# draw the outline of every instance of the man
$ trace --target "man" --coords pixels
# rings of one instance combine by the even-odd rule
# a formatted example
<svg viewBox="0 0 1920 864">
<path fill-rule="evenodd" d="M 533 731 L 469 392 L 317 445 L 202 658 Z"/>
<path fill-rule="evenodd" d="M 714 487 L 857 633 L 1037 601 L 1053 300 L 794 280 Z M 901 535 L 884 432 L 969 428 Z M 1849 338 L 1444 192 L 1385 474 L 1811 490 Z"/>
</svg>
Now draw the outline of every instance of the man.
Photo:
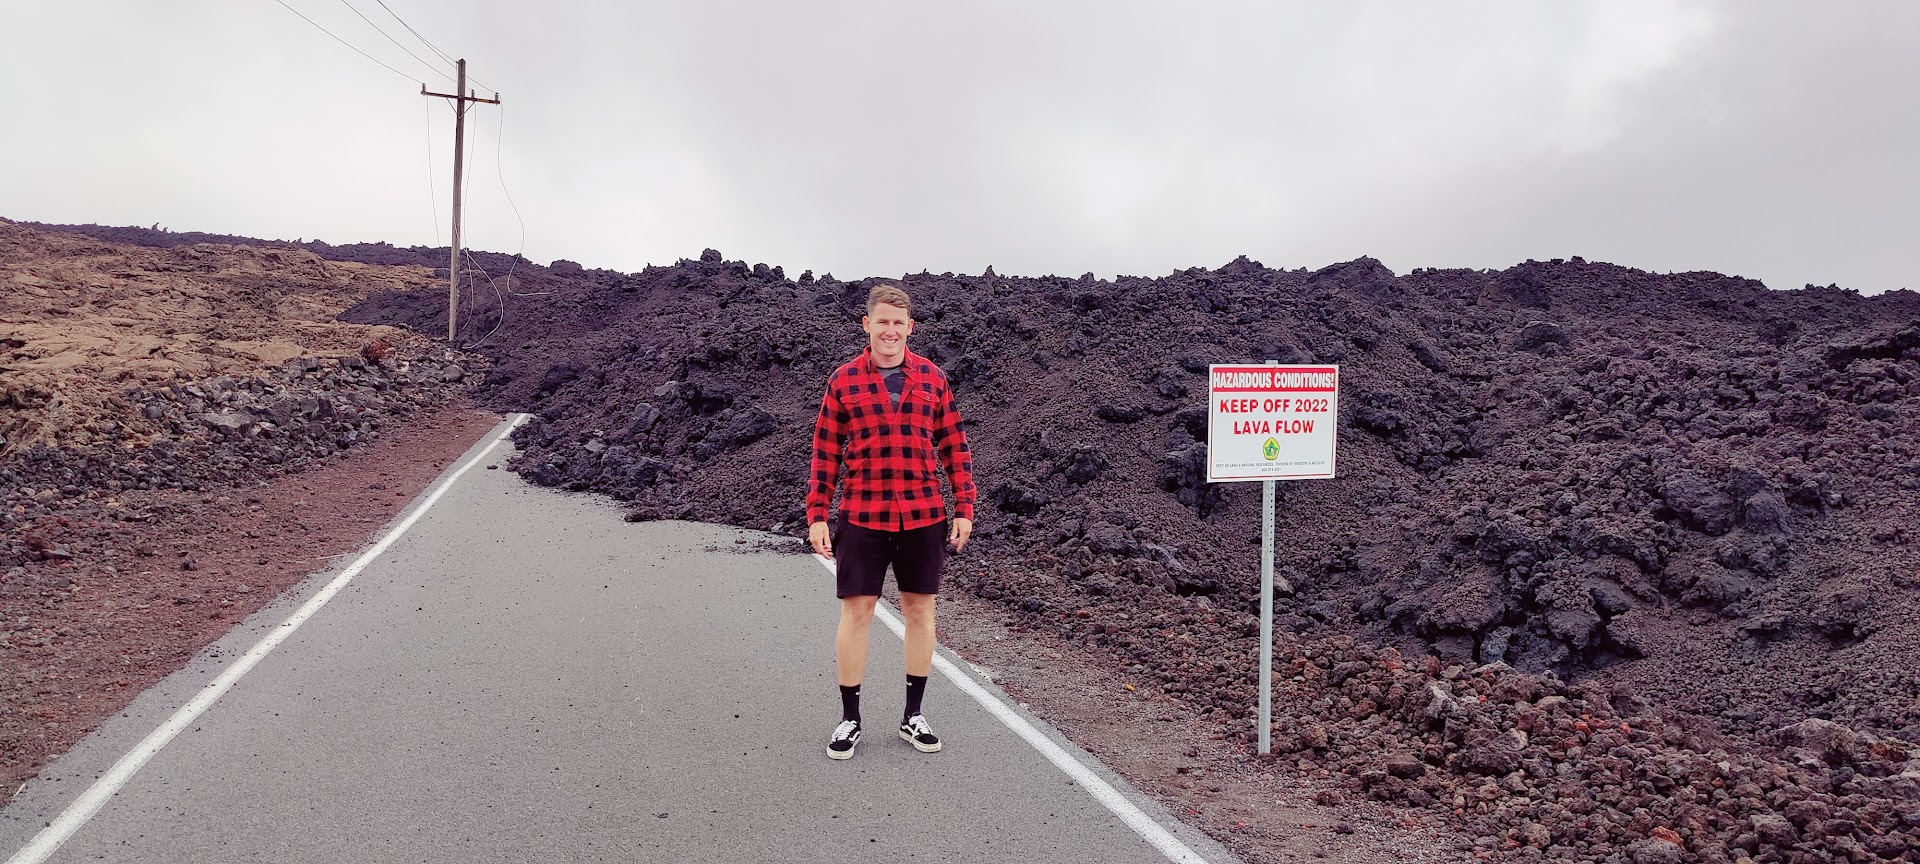
<svg viewBox="0 0 1920 864">
<path fill-rule="evenodd" d="M 844 716 L 829 738 L 828 755 L 835 759 L 850 759 L 862 733 L 859 694 L 865 668 L 870 625 L 888 566 L 893 569 L 906 622 L 905 647 L 907 694 L 899 735 L 923 753 L 942 748 L 921 710 L 935 642 L 934 600 L 939 589 L 948 544 L 958 552 L 970 537 L 976 495 L 967 442 L 944 373 L 930 361 L 907 350 L 906 343 L 914 328 L 909 297 L 898 286 L 881 284 L 871 289 L 861 326 L 868 336 L 868 347 L 830 376 L 817 420 L 807 505 L 810 542 L 816 552 L 835 561 L 841 610 L 836 639 L 837 674 Z M 837 530 L 830 530 L 827 518 L 844 458 L 848 469 Z M 935 469 L 943 466 L 954 494 L 957 512 L 948 520 Z"/>
</svg>

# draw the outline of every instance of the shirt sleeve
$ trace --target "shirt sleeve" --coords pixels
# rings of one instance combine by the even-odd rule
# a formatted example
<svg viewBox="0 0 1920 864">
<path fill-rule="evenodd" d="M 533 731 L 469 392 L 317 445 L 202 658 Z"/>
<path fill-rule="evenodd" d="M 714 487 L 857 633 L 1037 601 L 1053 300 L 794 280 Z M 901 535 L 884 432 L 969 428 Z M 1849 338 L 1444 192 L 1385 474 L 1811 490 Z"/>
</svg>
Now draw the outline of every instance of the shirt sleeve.
<svg viewBox="0 0 1920 864">
<path fill-rule="evenodd" d="M 939 386 L 938 415 L 935 419 L 933 438 L 938 449 L 938 455 L 948 477 L 955 499 L 957 518 L 973 520 L 977 494 L 971 474 L 971 458 L 962 418 L 953 402 L 952 393 L 942 379 Z"/>
<path fill-rule="evenodd" d="M 807 519 L 810 523 L 827 521 L 832 498 L 838 483 L 841 458 L 851 419 L 843 404 L 836 396 L 833 382 L 830 380 L 817 417 L 811 461 L 809 486 L 806 501 Z"/>
</svg>

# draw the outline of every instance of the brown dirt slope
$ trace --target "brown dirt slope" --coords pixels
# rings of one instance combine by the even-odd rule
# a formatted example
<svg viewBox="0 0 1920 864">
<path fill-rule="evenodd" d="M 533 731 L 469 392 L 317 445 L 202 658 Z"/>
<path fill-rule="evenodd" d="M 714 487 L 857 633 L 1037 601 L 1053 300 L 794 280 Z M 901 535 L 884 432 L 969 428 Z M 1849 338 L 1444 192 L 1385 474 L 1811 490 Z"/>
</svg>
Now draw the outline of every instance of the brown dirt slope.
<svg viewBox="0 0 1920 864">
<path fill-rule="evenodd" d="M 142 442 L 153 432 L 147 417 L 129 416 L 107 404 L 123 390 L 181 380 L 256 376 L 301 357 L 320 358 L 350 355 L 375 337 L 421 350 L 426 342 L 395 328 L 340 324 L 334 316 L 372 292 L 426 285 L 430 270 L 326 261 L 304 250 L 201 244 L 159 250 L 108 243 L 73 234 L 44 232 L 0 219 L 0 454 L 35 443 L 85 446 L 104 441 Z"/>
</svg>

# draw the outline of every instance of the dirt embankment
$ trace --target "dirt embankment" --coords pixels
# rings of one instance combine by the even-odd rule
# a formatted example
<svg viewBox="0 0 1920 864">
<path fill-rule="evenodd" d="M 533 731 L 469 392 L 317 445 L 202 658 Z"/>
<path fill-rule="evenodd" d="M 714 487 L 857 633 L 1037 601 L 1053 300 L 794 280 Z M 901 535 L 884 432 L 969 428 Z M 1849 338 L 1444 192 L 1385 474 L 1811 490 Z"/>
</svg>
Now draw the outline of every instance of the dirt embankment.
<svg viewBox="0 0 1920 864">
<path fill-rule="evenodd" d="M 160 251 L 35 230 L 0 220 L 0 531 L 0 789 L 9 797 L 21 781 L 250 612 L 336 555 L 351 550 L 494 420 L 492 415 L 463 408 L 466 368 L 484 369 L 484 358 L 449 355 L 430 340 L 392 327 L 338 323 L 335 314 L 375 290 L 422 284 L 428 271 L 325 261 L 303 251 L 203 245 Z"/>
<path fill-rule="evenodd" d="M 326 260 L 302 250 L 202 244 L 159 250 L 112 244 L 79 235 L 41 231 L 0 220 L 0 383 L 0 454 L 38 443 L 82 448 L 102 443 L 143 444 L 156 432 L 150 419 L 126 412 L 120 394 L 130 389 L 231 376 L 253 378 L 297 358 L 335 358 L 357 354 L 363 344 L 378 338 L 402 354 L 433 351 L 429 341 L 394 328 L 341 325 L 334 316 L 371 292 L 425 286 L 432 273 L 424 268 L 394 268 Z"/>
</svg>

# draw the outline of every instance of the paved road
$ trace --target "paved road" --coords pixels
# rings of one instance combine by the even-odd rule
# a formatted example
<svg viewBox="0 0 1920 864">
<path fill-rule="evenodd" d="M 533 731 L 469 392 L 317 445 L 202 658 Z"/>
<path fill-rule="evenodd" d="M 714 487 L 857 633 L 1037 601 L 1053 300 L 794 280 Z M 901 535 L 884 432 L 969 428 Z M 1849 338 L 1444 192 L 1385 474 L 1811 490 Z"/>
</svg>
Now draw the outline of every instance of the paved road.
<svg viewBox="0 0 1920 864">
<path fill-rule="evenodd" d="M 0 853 L 21 862 L 660 861 L 1232 861 L 1223 849 L 1165 814 L 1047 729 L 1023 739 L 1002 694 L 981 680 L 994 712 L 936 674 L 926 706 L 948 746 L 941 754 L 918 754 L 884 724 L 900 710 L 901 644 L 886 628 L 875 626 L 865 713 L 879 725 L 849 762 L 827 760 L 823 741 L 839 714 L 832 675 L 832 579 L 814 557 L 770 551 L 761 533 L 690 523 L 625 524 L 607 501 L 532 487 L 505 470 L 486 470 L 509 454 L 504 442 L 446 489 L 398 538 L 295 630 L 281 624 L 350 568 L 317 576 L 251 619 L 57 761 L 0 813 Z M 121 758 L 272 632 L 289 635 L 148 761 L 50 856 L 28 845 Z M 1063 745 L 1053 756 L 1093 766 L 1076 780 L 1041 751 Z M 1136 805 L 1153 821 L 1143 829 L 1122 819 Z"/>
</svg>

